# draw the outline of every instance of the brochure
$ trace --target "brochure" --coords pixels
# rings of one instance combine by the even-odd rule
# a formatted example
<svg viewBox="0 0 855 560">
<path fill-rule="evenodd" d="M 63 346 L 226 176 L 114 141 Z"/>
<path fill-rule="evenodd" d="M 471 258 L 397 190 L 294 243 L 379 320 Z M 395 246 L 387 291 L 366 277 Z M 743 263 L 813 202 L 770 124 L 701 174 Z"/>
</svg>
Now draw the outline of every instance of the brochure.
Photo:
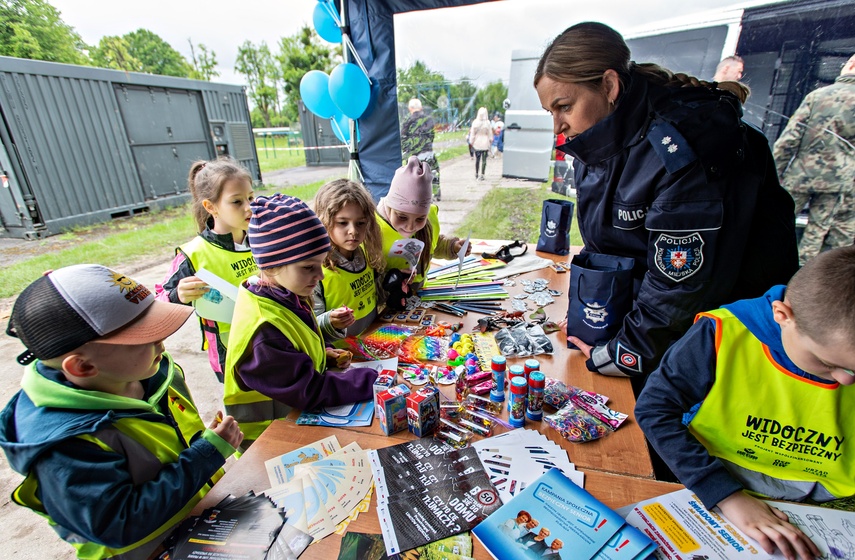
<svg viewBox="0 0 855 560">
<path fill-rule="evenodd" d="M 445 444 L 426 438 L 374 451 L 368 453 L 378 494 L 377 511 L 387 555 L 391 555 L 470 530 L 494 511 L 502 504 L 497 493 L 472 449 L 454 450 Z"/>
<path fill-rule="evenodd" d="M 655 557 L 661 560 L 672 560 L 702 558 L 708 560 L 737 560 L 743 558 L 761 560 L 781 560 L 785 558 L 779 551 L 772 555 L 767 554 L 757 542 L 742 533 L 720 514 L 718 507 L 708 511 L 690 490 L 684 489 L 624 508 L 627 522 L 639 529 L 660 545 Z M 791 522 L 799 527 L 817 546 L 822 554 L 821 558 L 847 559 L 855 560 L 855 513 L 795 503 L 765 500 L 770 504 L 787 514 Z"/>
<path fill-rule="evenodd" d="M 506 559 L 519 559 L 571 557 L 575 560 L 595 559 L 604 547 L 610 550 L 615 542 L 615 548 L 630 547 L 635 553 L 620 558 L 644 558 L 638 555 L 652 542 L 639 531 L 621 531 L 626 524 L 619 515 L 574 483 L 558 469 L 553 469 L 539 478 L 474 529 L 473 533 L 494 557 Z"/>
<path fill-rule="evenodd" d="M 224 323 L 231 323 L 239 287 L 233 285 L 215 274 L 201 267 L 195 275 L 201 280 L 208 284 L 210 288 L 203 296 L 192 303 L 198 315 L 203 318 Z"/>
<path fill-rule="evenodd" d="M 324 407 L 311 411 L 303 411 L 295 422 L 300 425 L 312 425 L 334 427 L 352 426 L 356 427 L 365 426 L 370 426 L 373 420 L 374 412 L 374 400 L 337 406 Z"/>
</svg>

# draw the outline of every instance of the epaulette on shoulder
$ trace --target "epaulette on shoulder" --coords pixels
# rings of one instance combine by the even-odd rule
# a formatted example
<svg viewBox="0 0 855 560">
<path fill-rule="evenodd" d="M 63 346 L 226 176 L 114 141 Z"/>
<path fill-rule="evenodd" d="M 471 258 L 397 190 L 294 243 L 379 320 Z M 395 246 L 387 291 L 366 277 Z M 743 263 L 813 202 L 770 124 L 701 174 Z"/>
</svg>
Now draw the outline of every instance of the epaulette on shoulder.
<svg viewBox="0 0 855 560">
<path fill-rule="evenodd" d="M 676 127 L 666 121 L 656 120 L 652 125 L 647 135 L 647 139 L 669 173 L 674 173 L 696 161 L 697 157 L 694 151 Z"/>
</svg>

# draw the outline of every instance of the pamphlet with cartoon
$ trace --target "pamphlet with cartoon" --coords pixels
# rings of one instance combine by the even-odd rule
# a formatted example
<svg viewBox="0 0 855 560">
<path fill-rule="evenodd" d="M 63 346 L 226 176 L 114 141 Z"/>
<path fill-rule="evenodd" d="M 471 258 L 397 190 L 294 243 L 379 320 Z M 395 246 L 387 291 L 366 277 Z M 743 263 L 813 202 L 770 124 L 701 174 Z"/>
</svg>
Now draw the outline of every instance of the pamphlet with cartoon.
<svg viewBox="0 0 855 560">
<path fill-rule="evenodd" d="M 410 280 L 415 275 L 418 263 L 425 244 L 421 241 L 417 239 L 408 238 L 397 240 L 393 243 L 388 255 L 387 261 L 387 267 L 392 268 L 407 268 L 411 271 Z M 407 265 L 395 263 L 394 260 L 402 259 Z"/>
</svg>

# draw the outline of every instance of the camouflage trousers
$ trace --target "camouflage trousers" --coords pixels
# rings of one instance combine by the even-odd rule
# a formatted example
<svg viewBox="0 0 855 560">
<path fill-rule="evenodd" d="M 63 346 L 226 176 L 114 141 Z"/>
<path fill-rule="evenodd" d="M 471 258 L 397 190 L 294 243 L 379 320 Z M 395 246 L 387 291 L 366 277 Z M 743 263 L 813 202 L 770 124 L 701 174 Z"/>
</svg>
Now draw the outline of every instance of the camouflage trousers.
<svg viewBox="0 0 855 560">
<path fill-rule="evenodd" d="M 808 260 L 824 250 L 851 245 L 855 242 L 855 196 L 848 193 L 808 193 L 790 192 L 794 200 L 797 214 L 807 203 L 809 214 L 808 222 L 799 245 L 799 256 L 800 266 L 804 265 Z"/>
</svg>

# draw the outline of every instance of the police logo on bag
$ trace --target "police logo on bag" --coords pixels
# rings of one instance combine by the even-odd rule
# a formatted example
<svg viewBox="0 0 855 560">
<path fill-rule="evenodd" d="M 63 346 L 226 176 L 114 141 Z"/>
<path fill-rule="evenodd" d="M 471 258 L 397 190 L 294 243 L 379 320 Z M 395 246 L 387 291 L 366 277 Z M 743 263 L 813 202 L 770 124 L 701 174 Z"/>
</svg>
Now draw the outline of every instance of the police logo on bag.
<svg viewBox="0 0 855 560">
<path fill-rule="evenodd" d="M 699 232 L 694 232 L 683 236 L 673 236 L 661 233 L 655 243 L 656 251 L 654 260 L 657 268 L 665 275 L 678 283 L 693 275 L 702 267 L 704 259 L 703 254 L 703 248 L 704 242 Z"/>
<path fill-rule="evenodd" d="M 550 237 L 555 237 L 557 234 L 557 223 L 552 220 L 547 220 L 546 225 L 543 231 L 543 235 Z"/>
</svg>

